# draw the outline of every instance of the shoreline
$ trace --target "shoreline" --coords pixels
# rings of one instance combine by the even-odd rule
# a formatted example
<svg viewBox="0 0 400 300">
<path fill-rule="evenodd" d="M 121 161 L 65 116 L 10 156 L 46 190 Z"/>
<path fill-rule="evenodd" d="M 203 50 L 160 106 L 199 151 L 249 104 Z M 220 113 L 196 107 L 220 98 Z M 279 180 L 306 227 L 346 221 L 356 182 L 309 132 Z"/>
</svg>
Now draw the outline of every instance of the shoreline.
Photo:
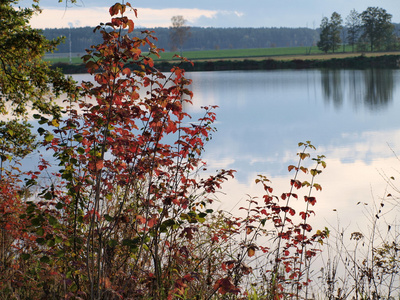
<svg viewBox="0 0 400 300">
<path fill-rule="evenodd" d="M 295 69 L 322 69 L 326 68 L 333 69 L 357 69 L 380 68 L 396 69 L 400 67 L 400 54 L 369 56 L 362 54 L 357 56 L 341 57 L 335 57 L 327 59 L 302 59 L 298 58 L 290 59 L 275 59 L 271 58 L 261 59 L 252 59 L 234 60 L 230 59 L 222 60 L 216 60 L 194 61 L 194 66 L 186 62 L 181 63 L 179 66 L 189 72 L 198 71 L 207 71 L 260 70 Z M 64 74 L 72 74 L 87 73 L 85 64 L 56 63 L 51 66 L 53 68 L 60 68 Z M 170 71 L 172 67 L 180 64 L 176 61 L 155 61 L 155 67 L 161 71 L 166 72 Z"/>
</svg>

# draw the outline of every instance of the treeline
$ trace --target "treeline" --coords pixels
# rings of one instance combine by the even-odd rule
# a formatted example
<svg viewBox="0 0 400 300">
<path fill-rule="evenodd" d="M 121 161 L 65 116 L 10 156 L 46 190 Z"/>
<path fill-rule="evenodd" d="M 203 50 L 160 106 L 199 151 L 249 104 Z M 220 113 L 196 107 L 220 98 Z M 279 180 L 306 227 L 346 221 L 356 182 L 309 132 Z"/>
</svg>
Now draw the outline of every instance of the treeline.
<svg viewBox="0 0 400 300">
<path fill-rule="evenodd" d="M 309 28 L 212 28 L 190 27 L 190 35 L 183 45 L 184 51 L 199 50 L 234 49 L 282 47 L 309 46 L 314 45 L 318 39 L 318 30 L 314 30 Z M 58 46 L 58 52 L 63 53 L 69 53 L 71 48 L 71 53 L 81 53 L 92 45 L 99 44 L 102 40 L 101 35 L 97 32 L 93 34 L 93 28 L 89 27 L 80 27 L 82 28 L 43 29 L 43 35 L 50 40 L 64 35 L 64 42 Z M 148 30 L 154 30 L 158 39 L 157 46 L 163 48 L 169 52 L 172 48 L 170 34 L 171 28 L 151 28 Z M 132 34 L 138 36 L 143 29 L 135 29 Z"/>
<path fill-rule="evenodd" d="M 392 16 L 385 9 L 377 7 L 368 7 L 366 10 L 360 13 L 354 9 L 350 11 L 349 15 L 343 20 L 342 16 L 337 12 L 333 12 L 330 18 L 324 17 L 321 22 L 320 29 L 320 36 L 317 45 L 320 50 L 326 53 L 330 51 L 333 52 L 340 49 L 343 44 L 347 44 L 351 46 L 353 51 L 388 51 L 399 50 L 400 46 L 399 27 L 391 22 Z"/>
</svg>

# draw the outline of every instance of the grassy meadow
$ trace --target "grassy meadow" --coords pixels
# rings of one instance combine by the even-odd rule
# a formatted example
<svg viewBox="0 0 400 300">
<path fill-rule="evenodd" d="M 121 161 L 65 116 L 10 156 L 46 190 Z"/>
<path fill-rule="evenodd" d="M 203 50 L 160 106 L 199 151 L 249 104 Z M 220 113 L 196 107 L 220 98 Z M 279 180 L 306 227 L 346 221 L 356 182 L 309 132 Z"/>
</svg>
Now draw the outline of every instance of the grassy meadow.
<svg viewBox="0 0 400 300">
<path fill-rule="evenodd" d="M 351 52 L 351 47 L 347 46 L 344 50 L 340 49 L 337 53 L 331 53 L 325 54 L 315 46 L 311 47 L 292 47 L 270 48 L 240 49 L 209 50 L 199 51 L 183 51 L 183 56 L 191 60 L 196 61 L 230 60 L 240 60 L 249 59 L 260 60 L 269 58 L 278 60 L 307 59 L 325 59 L 347 57 L 361 55 L 357 52 Z M 69 63 L 69 54 L 65 52 L 65 57 L 53 58 L 44 58 L 51 63 Z M 155 59 L 155 61 L 172 61 L 175 54 L 180 54 L 177 52 L 163 52 L 160 59 Z M 83 62 L 80 57 L 75 56 L 71 58 L 73 64 L 79 64 Z M 365 54 L 368 55 L 375 55 L 394 54 L 390 53 L 375 52 L 377 53 Z"/>
</svg>

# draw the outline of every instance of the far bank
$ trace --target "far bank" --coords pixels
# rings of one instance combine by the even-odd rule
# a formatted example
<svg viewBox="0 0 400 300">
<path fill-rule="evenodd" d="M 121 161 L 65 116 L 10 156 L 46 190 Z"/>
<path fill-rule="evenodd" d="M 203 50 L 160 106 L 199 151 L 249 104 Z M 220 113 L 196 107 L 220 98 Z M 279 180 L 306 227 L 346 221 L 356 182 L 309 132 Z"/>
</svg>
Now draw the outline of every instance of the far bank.
<svg viewBox="0 0 400 300">
<path fill-rule="evenodd" d="M 400 67 L 400 53 L 393 54 L 373 53 L 367 54 L 348 54 L 350 53 L 306 56 L 300 56 L 265 58 L 228 59 L 208 60 L 202 60 L 194 61 L 194 65 L 186 62 L 181 63 L 180 66 L 187 71 L 218 71 L 241 70 L 266 70 L 289 69 L 335 68 L 348 69 L 386 68 L 392 69 L 396 69 Z M 52 65 L 52 68 L 61 68 L 65 74 L 87 73 L 86 68 L 84 64 L 72 64 L 59 62 Z M 173 66 L 179 64 L 179 61 L 155 61 L 155 67 L 164 72 L 170 71 Z"/>
</svg>

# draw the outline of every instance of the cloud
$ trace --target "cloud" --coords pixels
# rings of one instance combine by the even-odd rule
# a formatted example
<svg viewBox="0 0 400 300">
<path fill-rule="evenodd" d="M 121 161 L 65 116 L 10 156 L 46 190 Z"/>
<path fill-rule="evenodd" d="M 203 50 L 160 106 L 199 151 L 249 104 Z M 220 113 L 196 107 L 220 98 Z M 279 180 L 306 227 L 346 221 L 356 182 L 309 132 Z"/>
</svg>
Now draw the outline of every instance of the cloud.
<svg viewBox="0 0 400 300">
<path fill-rule="evenodd" d="M 96 26 L 102 22 L 107 22 L 110 17 L 109 12 L 109 7 L 94 7 L 88 8 L 74 7 L 64 9 L 48 8 L 43 9 L 41 14 L 33 16 L 30 23 L 33 28 L 63 28 L 70 27 L 71 23 L 75 27 Z"/>
<path fill-rule="evenodd" d="M 75 7 L 65 9 L 51 8 L 43 9 L 42 13 L 32 18 L 31 22 L 31 26 L 35 28 L 62 28 L 69 27 L 70 22 L 76 27 L 95 26 L 102 22 L 106 22 L 110 20 L 109 7 L 91 7 L 89 8 Z M 142 8 L 138 8 L 138 19 L 134 20 L 136 25 L 136 26 L 147 27 L 168 27 L 171 23 L 171 17 L 177 15 L 182 15 L 188 22 L 191 25 L 196 23 L 199 18 L 212 18 L 216 15 L 218 11 L 193 8 L 194 9 L 172 8 L 160 9 Z"/>
<path fill-rule="evenodd" d="M 222 10 L 224 11 L 219 11 L 214 14 L 210 16 L 203 15 L 197 19 L 194 25 L 201 27 L 244 27 L 248 26 L 248 21 L 246 21 L 244 13 L 239 11 L 230 11 Z"/>
<path fill-rule="evenodd" d="M 138 20 L 137 24 L 144 27 L 167 27 L 171 25 L 171 18 L 177 15 L 181 15 L 188 21 L 189 25 L 195 24 L 198 19 L 204 17 L 209 18 L 213 18 L 218 12 L 213 10 L 191 9 L 172 8 L 160 9 L 142 8 L 138 8 Z"/>
</svg>

